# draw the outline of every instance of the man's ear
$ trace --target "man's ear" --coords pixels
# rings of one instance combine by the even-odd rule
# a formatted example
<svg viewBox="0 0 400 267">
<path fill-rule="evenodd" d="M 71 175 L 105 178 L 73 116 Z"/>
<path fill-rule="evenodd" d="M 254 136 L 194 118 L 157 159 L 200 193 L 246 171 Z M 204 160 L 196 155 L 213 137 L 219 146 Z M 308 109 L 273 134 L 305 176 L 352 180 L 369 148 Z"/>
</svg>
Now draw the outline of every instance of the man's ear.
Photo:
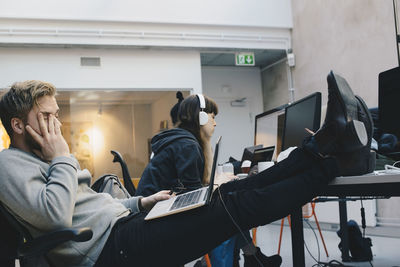
<svg viewBox="0 0 400 267">
<path fill-rule="evenodd" d="M 23 133 L 25 129 L 25 125 L 21 119 L 19 118 L 12 118 L 11 121 L 11 126 L 13 130 L 16 134 L 21 134 Z"/>
</svg>

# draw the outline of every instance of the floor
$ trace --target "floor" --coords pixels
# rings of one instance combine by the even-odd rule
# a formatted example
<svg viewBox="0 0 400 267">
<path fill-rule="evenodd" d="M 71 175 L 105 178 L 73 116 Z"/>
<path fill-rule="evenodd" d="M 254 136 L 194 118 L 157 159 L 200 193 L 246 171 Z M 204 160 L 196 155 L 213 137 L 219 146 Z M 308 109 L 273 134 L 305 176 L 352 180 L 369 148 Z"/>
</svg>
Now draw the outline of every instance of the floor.
<svg viewBox="0 0 400 267">
<path fill-rule="evenodd" d="M 329 257 L 327 257 L 324 250 L 317 230 L 315 228 L 315 233 L 318 237 L 318 244 L 313 231 L 309 228 L 304 228 L 304 234 L 305 244 L 310 252 L 309 254 L 305 248 L 305 255 L 306 267 L 316 266 L 316 260 L 323 262 L 328 262 L 332 260 L 336 260 L 341 262 L 341 255 L 338 247 L 339 239 L 337 236 L 335 231 L 330 231 L 326 230 L 322 231 L 329 255 Z M 360 263 L 350 262 L 346 262 L 344 266 L 369 267 L 400 267 L 400 238 L 394 238 L 368 235 L 368 228 L 365 235 L 371 238 L 373 246 L 372 250 L 374 257 L 373 261 L 371 263 L 367 262 Z M 269 225 L 258 227 L 257 232 L 257 241 L 261 251 L 267 255 L 277 254 L 280 226 L 277 222 Z M 280 255 L 283 257 L 282 267 L 293 267 L 292 256 L 290 228 L 286 225 L 283 230 L 283 234 L 281 251 Z M 185 265 L 185 267 L 193 267 L 194 261 Z M 240 266 L 243 267 L 243 261 L 241 258 Z M 18 261 L 17 263 L 16 267 L 19 267 Z"/>
<path fill-rule="evenodd" d="M 329 255 L 327 258 L 317 230 L 315 228 L 315 233 L 318 237 L 318 244 L 314 232 L 309 228 L 304 228 L 304 234 L 305 244 L 311 253 L 308 253 L 305 247 L 305 266 L 310 267 L 315 265 L 317 260 L 323 262 L 327 262 L 334 260 L 341 262 L 341 255 L 338 247 L 339 239 L 337 236 L 335 231 L 322 231 Z M 374 257 L 372 263 L 366 262 L 361 263 L 349 262 L 344 262 L 345 266 L 370 267 L 400 267 L 400 238 L 395 238 L 375 236 L 368 236 L 368 228 L 366 232 L 366 237 L 371 237 L 373 246 L 372 250 Z M 265 254 L 270 255 L 277 254 L 279 237 L 280 225 L 275 223 L 265 226 L 259 227 L 257 231 L 257 237 L 258 245 Z M 293 267 L 292 256 L 290 228 L 285 225 L 283 232 L 282 245 L 280 254 L 283 258 L 282 267 Z M 185 265 L 187 267 L 193 267 L 193 262 Z M 243 266 L 243 262 L 241 259 L 240 266 Z"/>
</svg>

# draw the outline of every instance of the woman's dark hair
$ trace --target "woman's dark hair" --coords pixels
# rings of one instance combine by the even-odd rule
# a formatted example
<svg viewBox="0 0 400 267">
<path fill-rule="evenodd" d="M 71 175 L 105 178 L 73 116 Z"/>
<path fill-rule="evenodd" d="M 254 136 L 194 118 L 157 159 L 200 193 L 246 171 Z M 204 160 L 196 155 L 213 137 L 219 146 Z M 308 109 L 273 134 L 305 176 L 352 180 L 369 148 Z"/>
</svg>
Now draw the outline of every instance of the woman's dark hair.
<svg viewBox="0 0 400 267">
<path fill-rule="evenodd" d="M 178 122 L 177 126 L 190 132 L 194 135 L 201 145 L 204 145 L 200 137 L 200 126 L 199 119 L 200 105 L 200 101 L 197 95 L 190 95 L 185 99 L 181 102 L 178 113 Z M 218 113 L 218 107 L 214 100 L 204 95 L 206 106 L 203 111 L 207 113 L 214 113 L 216 116 Z"/>
</svg>

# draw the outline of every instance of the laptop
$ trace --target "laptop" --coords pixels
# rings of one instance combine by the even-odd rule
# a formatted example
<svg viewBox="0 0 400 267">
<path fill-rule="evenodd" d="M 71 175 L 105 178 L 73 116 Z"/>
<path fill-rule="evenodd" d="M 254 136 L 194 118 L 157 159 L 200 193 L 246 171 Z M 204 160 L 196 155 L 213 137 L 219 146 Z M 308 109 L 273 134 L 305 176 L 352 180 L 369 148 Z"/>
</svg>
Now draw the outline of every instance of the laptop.
<svg viewBox="0 0 400 267">
<path fill-rule="evenodd" d="M 215 148 L 213 160 L 212 168 L 209 185 L 205 187 L 172 197 L 167 200 L 157 202 L 156 204 L 150 211 L 145 218 L 145 220 L 149 220 L 166 216 L 178 213 L 200 207 L 209 204 L 214 186 L 214 182 L 219 148 L 220 142 L 222 137 L 220 136 L 217 141 Z"/>
<path fill-rule="evenodd" d="M 259 162 L 267 161 L 271 161 L 275 150 L 275 146 L 268 146 L 270 147 L 259 148 L 261 149 L 256 149 L 253 154 L 252 161 L 252 166 L 256 165 Z"/>
<path fill-rule="evenodd" d="M 260 149 L 264 146 L 261 144 L 259 144 L 259 145 L 247 147 L 244 149 L 241 161 L 242 163 L 244 160 L 248 160 L 252 161 L 253 155 L 255 150 Z"/>
</svg>

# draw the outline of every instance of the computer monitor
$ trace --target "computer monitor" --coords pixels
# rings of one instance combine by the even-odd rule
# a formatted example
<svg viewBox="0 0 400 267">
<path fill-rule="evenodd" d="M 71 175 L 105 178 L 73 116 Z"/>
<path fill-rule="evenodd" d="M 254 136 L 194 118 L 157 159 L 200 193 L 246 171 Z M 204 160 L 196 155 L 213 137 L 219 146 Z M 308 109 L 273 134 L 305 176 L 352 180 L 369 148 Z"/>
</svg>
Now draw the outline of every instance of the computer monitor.
<svg viewBox="0 0 400 267">
<path fill-rule="evenodd" d="M 399 102 L 400 98 L 400 66 L 392 69 L 379 73 L 379 93 L 378 98 L 379 120 L 379 128 L 380 133 L 388 133 L 395 134 L 399 139 L 400 135 L 400 121 L 399 117 L 400 111 L 400 106 Z"/>
<path fill-rule="evenodd" d="M 254 145 L 262 145 L 265 147 L 269 147 L 274 146 L 280 149 L 280 146 L 283 129 L 284 115 L 286 104 L 281 106 L 277 107 L 263 113 L 256 115 L 255 120 L 255 134 Z"/>
<path fill-rule="evenodd" d="M 308 96 L 289 105 L 285 109 L 285 120 L 283 130 L 282 146 L 282 150 L 295 146 L 301 146 L 303 139 L 311 134 L 306 132 L 305 127 L 313 131 L 317 131 L 320 127 L 321 111 L 321 93 L 317 92 Z"/>
<path fill-rule="evenodd" d="M 271 161 L 272 160 L 275 148 L 275 146 L 269 146 L 271 147 L 267 147 L 256 149 L 253 154 L 252 161 L 252 166 L 253 166 L 259 162 L 267 161 Z"/>
</svg>

